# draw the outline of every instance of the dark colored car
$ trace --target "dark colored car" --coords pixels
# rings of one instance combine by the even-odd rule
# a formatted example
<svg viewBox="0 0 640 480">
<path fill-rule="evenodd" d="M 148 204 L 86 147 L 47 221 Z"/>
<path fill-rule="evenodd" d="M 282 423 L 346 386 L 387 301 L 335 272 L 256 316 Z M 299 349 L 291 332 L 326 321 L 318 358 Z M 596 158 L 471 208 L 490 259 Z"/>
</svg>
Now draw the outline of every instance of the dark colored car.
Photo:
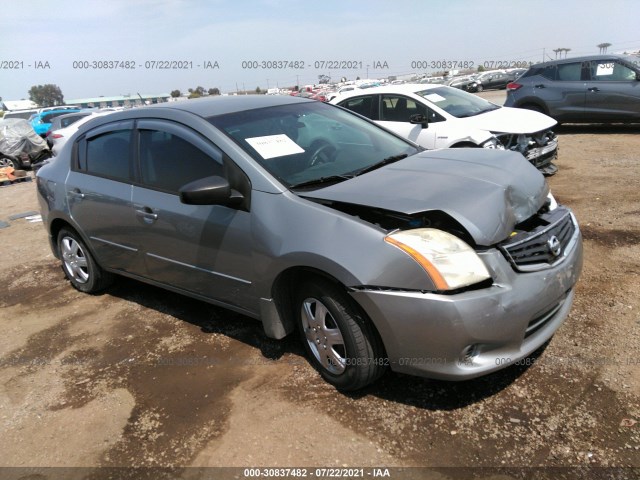
<svg viewBox="0 0 640 480">
<path fill-rule="evenodd" d="M 511 78 L 506 72 L 491 71 L 493 72 L 486 72 L 475 75 L 467 80 L 453 84 L 451 86 L 470 92 L 480 92 L 484 90 L 497 89 L 504 89 L 511 80 Z"/>
<path fill-rule="evenodd" d="M 429 152 L 350 111 L 322 102 L 294 97 L 253 95 L 196 100 L 139 108 L 98 117 L 79 127 L 54 160 L 41 168 L 37 176 L 38 198 L 52 249 L 74 288 L 89 293 L 106 288 L 117 273 L 228 308 L 261 321 L 267 337 L 282 338 L 296 330 L 311 362 L 327 381 L 344 391 L 360 388 L 378 379 L 387 368 L 409 374 L 455 380 L 472 378 L 498 370 L 531 354 L 550 339 L 569 313 L 582 263 L 581 233 L 571 210 L 556 203 L 543 176 L 518 153 L 481 149 L 446 149 Z"/>
<path fill-rule="evenodd" d="M 445 85 L 460 89 L 466 90 L 468 85 L 469 85 L 475 80 L 476 74 L 472 75 L 468 75 L 455 77 L 445 83 L 447 84 Z"/>
<path fill-rule="evenodd" d="M 620 55 L 597 55 L 557 60 L 538 64 L 531 67 L 516 81 L 508 85 L 505 106 L 523 108 L 542 112 L 561 122 L 587 123 L 594 122 L 640 122 L 640 58 Z"/>
</svg>

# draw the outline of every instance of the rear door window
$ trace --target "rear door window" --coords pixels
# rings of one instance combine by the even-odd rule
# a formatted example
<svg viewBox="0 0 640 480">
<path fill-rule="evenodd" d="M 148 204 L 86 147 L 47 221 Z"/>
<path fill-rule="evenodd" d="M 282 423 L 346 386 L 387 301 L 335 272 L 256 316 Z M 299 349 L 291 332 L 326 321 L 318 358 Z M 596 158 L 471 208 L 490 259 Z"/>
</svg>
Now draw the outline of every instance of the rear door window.
<svg viewBox="0 0 640 480">
<path fill-rule="evenodd" d="M 131 178 L 131 138 L 132 130 L 128 129 L 110 131 L 93 137 L 81 143 L 81 151 L 84 150 L 80 155 L 80 168 L 86 171 L 87 173 L 120 181 L 129 181 Z M 84 149 L 82 147 L 84 143 Z"/>
<path fill-rule="evenodd" d="M 582 63 L 580 62 L 561 64 L 557 66 L 557 76 L 556 80 L 563 81 L 580 81 L 582 78 Z"/>
</svg>

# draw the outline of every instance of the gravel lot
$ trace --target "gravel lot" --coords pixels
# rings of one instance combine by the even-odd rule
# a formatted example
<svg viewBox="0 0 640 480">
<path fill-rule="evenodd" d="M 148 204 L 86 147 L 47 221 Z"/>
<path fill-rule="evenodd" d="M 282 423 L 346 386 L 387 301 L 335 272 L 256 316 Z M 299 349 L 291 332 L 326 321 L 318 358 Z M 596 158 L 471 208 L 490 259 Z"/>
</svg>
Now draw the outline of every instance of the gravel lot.
<svg viewBox="0 0 640 480">
<path fill-rule="evenodd" d="M 188 466 L 431 467 L 421 478 L 472 478 L 468 471 L 443 467 L 515 467 L 504 471 L 484 470 L 477 478 L 563 478 L 610 478 L 640 477 L 639 470 L 580 470 L 587 467 L 640 467 L 640 126 L 560 126 L 559 172 L 548 180 L 557 199 L 574 209 L 584 234 L 585 262 L 572 313 L 548 345 L 525 363 L 484 378 L 462 383 L 448 383 L 391 374 L 358 395 L 343 395 L 322 381 L 306 361 L 296 337 L 278 341 L 266 339 L 259 324 L 251 319 L 124 278 L 102 295 L 90 296 L 76 292 L 65 279 L 58 262 L 50 253 L 43 225 L 18 218 L 0 232 L 3 250 L 0 272 L 0 466 L 149 466 L 182 467 Z M 0 188 L 0 220 L 37 208 L 34 181 Z M 527 470 L 522 467 L 576 467 L 572 470 Z M 486 92 L 482 95 L 500 101 L 504 92 Z"/>
</svg>

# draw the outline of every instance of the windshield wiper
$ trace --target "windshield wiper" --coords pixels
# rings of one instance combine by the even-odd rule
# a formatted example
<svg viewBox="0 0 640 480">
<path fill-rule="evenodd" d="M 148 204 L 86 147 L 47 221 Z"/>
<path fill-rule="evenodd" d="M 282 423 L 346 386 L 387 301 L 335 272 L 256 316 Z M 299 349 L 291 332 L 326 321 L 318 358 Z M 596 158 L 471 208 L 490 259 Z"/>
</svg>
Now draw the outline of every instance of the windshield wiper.
<svg viewBox="0 0 640 480">
<path fill-rule="evenodd" d="M 382 167 L 389 164 L 403 159 L 409 156 L 406 153 L 405 154 L 401 154 L 393 156 L 388 157 L 358 172 L 356 175 L 357 176 L 364 174 Z"/>
<path fill-rule="evenodd" d="M 337 183 L 341 181 L 348 180 L 354 177 L 354 175 L 330 175 L 332 176 L 320 177 L 320 178 L 307 181 L 292 185 L 290 188 L 298 188 L 310 186 L 320 185 L 326 183 Z"/>
</svg>

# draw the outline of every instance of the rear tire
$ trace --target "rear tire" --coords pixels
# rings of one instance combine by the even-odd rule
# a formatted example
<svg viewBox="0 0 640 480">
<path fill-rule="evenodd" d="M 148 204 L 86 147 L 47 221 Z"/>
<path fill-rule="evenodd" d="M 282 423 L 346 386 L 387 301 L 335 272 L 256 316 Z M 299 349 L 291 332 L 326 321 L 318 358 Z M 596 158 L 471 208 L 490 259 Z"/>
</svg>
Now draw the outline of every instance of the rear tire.
<svg viewBox="0 0 640 480">
<path fill-rule="evenodd" d="M 388 361 L 383 355 L 383 349 L 378 336 L 370 323 L 353 303 L 351 299 L 335 285 L 321 279 L 314 279 L 303 284 L 298 290 L 295 303 L 297 324 L 302 341 L 311 363 L 328 383 L 343 391 L 352 391 L 362 388 L 378 379 L 385 372 Z"/>
<path fill-rule="evenodd" d="M 106 288 L 112 283 L 114 278 L 113 274 L 104 271 L 94 260 L 91 253 L 78 233 L 70 229 L 62 228 L 59 233 L 57 240 L 58 249 L 65 274 L 75 289 L 85 293 L 96 293 Z"/>
</svg>

